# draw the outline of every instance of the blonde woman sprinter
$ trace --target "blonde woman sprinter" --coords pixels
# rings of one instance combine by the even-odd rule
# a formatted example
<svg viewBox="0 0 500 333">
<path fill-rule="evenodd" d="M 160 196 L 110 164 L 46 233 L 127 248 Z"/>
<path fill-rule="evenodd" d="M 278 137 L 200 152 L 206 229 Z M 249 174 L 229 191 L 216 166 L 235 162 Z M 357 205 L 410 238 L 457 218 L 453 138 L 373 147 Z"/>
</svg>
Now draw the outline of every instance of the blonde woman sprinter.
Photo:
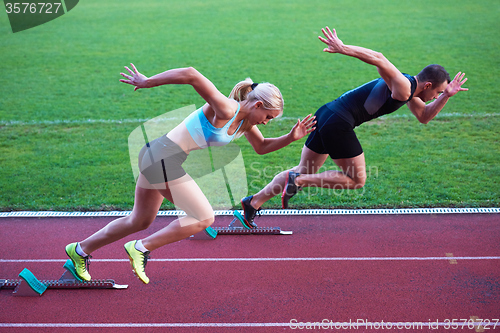
<svg viewBox="0 0 500 333">
<path fill-rule="evenodd" d="M 131 64 L 132 69 L 125 67 L 130 74 L 120 73 L 125 78 L 119 81 L 135 86 L 134 90 L 172 84 L 190 84 L 207 103 L 194 112 L 170 132 L 146 144 L 139 154 L 139 164 L 140 174 L 136 183 L 134 207 L 130 215 L 114 220 L 91 236 L 80 242 L 67 245 L 66 252 L 75 266 L 77 274 L 84 280 L 91 280 L 88 270 L 89 255 L 96 250 L 136 232 L 148 228 L 156 217 L 164 198 L 175 204 L 179 208 L 187 214 L 175 220 L 162 229 L 143 239 L 129 242 L 124 245 L 134 272 L 143 283 L 147 284 L 149 280 L 145 273 L 145 268 L 150 252 L 162 246 L 184 239 L 209 227 L 214 221 L 213 209 L 195 181 L 184 170 L 182 165 L 191 151 L 212 146 L 219 146 L 227 144 L 237 136 L 244 135 L 258 154 L 265 154 L 282 148 L 294 141 L 302 138 L 314 130 L 315 121 L 313 116 L 309 115 L 296 123 L 288 134 L 275 138 L 265 138 L 256 126 L 260 124 L 265 125 L 272 119 L 281 115 L 283 111 L 284 101 L 278 88 L 269 83 L 254 83 L 249 79 L 236 84 L 229 97 L 224 96 L 213 83 L 193 68 L 172 69 L 148 78 L 142 74 Z"/>
</svg>

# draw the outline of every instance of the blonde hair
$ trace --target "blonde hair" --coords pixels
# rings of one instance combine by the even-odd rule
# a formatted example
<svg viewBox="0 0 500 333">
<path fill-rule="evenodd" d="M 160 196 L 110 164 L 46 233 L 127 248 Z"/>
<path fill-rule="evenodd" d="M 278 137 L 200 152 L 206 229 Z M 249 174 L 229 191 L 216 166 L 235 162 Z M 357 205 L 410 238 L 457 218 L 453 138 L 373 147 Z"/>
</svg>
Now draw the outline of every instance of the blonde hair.
<svg viewBox="0 0 500 333">
<path fill-rule="evenodd" d="M 252 86 L 254 83 L 249 77 L 247 79 L 236 84 L 228 97 L 240 102 L 245 100 L 252 101 L 257 100 L 263 102 L 263 109 L 274 110 L 280 110 L 279 116 L 281 116 L 283 112 L 284 102 L 281 92 L 275 85 L 266 82 L 264 83 L 259 83 L 252 91 Z M 239 137 L 249 130 L 252 126 L 246 118 L 235 137 Z"/>
</svg>

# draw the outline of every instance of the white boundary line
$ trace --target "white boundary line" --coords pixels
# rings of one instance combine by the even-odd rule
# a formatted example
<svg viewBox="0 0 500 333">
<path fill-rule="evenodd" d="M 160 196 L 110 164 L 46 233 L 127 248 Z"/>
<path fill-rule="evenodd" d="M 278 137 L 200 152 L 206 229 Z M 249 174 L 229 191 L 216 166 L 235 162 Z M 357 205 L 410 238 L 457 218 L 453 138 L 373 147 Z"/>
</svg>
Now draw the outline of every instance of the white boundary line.
<svg viewBox="0 0 500 333">
<path fill-rule="evenodd" d="M 472 319 L 465 322 L 455 322 L 423 321 L 385 322 L 386 321 L 376 322 L 366 322 L 360 319 L 361 323 L 357 322 L 295 322 L 291 321 L 287 323 L 0 323 L 0 327 L 33 328 L 180 328 L 211 327 L 288 327 L 292 329 L 305 329 L 307 325 L 320 329 L 320 328 L 341 329 L 356 328 L 363 327 L 373 329 L 409 329 L 413 328 L 417 330 L 428 328 L 431 329 L 437 326 L 456 329 L 461 328 L 484 328 L 491 325 L 495 330 L 498 322 L 476 322 Z M 497 319 L 492 320 L 497 321 Z"/>
<path fill-rule="evenodd" d="M 131 118 L 133 119 L 91 119 L 69 120 L 63 120 L 59 119 L 53 120 L 26 121 L 12 120 L 0 120 L 0 125 L 15 126 L 15 125 L 22 126 L 50 125 L 71 124 L 93 124 L 97 123 L 106 124 L 137 123 L 143 123 L 152 120 L 151 118 L 137 119 Z M 440 113 L 436 118 L 436 120 L 450 118 L 473 118 L 496 117 L 500 116 L 500 113 Z M 383 118 L 379 118 L 379 120 L 386 120 L 402 118 L 414 118 L 412 114 L 407 113 L 403 114 L 395 114 L 387 115 Z M 292 120 L 296 121 L 297 118 L 291 117 L 281 117 L 274 120 L 275 121 L 288 120 Z M 172 120 L 181 120 L 183 119 L 172 117 Z"/>
<path fill-rule="evenodd" d="M 500 213 L 500 208 L 413 208 L 409 209 L 341 209 L 323 209 L 287 210 L 261 210 L 262 215 L 319 215 L 397 215 L 420 214 L 457 214 Z M 12 212 L 0 212 L 0 218 L 5 217 L 92 217 L 125 216 L 130 215 L 131 211 L 111 211 L 89 212 L 32 211 L 14 211 Z M 185 214 L 181 211 L 170 210 L 166 211 L 159 211 L 157 216 L 176 216 Z M 233 215 L 233 210 L 217 210 L 214 215 L 218 216 Z M 243 211 L 239 210 L 240 214 Z"/>
<path fill-rule="evenodd" d="M 177 258 L 149 259 L 150 262 L 235 262 L 263 262 L 274 261 L 278 262 L 297 261 L 436 261 L 440 260 L 444 261 L 455 260 L 500 260 L 500 256 L 456 257 L 448 257 L 443 257 L 294 257 L 272 258 L 187 258 Z M 67 261 L 67 259 L 0 259 L 0 263 L 62 263 Z M 92 259 L 91 262 L 128 262 L 128 259 Z"/>
</svg>

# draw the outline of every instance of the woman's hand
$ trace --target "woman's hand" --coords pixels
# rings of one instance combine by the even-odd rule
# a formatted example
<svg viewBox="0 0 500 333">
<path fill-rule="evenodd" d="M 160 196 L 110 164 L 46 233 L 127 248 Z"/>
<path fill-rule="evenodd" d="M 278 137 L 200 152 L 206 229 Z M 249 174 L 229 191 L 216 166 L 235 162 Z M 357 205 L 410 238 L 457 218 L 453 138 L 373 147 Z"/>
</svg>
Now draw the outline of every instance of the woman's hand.
<svg viewBox="0 0 500 333">
<path fill-rule="evenodd" d="M 135 87 L 134 91 L 135 91 L 141 88 L 148 88 L 147 83 L 148 78 L 142 74 L 138 72 L 138 71 L 135 66 L 131 63 L 131 67 L 133 68 L 133 71 L 126 66 L 125 67 L 130 74 L 131 75 L 127 75 L 123 73 L 119 73 L 128 80 L 120 79 L 120 82 L 126 83 L 132 85 L 136 86 Z"/>
<path fill-rule="evenodd" d="M 298 140 L 302 138 L 316 129 L 317 128 L 313 127 L 317 122 L 315 121 L 315 117 L 310 114 L 309 115 L 305 117 L 302 121 L 299 119 L 292 129 L 290 133 L 292 138 L 294 141 Z"/>
</svg>

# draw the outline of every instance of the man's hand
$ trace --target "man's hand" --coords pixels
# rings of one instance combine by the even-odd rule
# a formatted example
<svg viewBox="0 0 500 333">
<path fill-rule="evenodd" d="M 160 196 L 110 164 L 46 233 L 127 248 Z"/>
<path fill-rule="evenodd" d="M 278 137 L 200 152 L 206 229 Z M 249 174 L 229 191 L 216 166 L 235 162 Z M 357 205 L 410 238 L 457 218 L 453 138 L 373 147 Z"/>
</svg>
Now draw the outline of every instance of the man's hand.
<svg viewBox="0 0 500 333">
<path fill-rule="evenodd" d="M 450 97 L 454 96 L 457 92 L 462 91 L 466 91 L 469 89 L 467 88 L 462 88 L 462 86 L 467 80 L 467 78 L 464 78 L 465 74 L 466 73 L 458 72 L 455 77 L 448 85 L 445 89 L 443 93 L 446 95 L 444 96 Z"/>
</svg>

